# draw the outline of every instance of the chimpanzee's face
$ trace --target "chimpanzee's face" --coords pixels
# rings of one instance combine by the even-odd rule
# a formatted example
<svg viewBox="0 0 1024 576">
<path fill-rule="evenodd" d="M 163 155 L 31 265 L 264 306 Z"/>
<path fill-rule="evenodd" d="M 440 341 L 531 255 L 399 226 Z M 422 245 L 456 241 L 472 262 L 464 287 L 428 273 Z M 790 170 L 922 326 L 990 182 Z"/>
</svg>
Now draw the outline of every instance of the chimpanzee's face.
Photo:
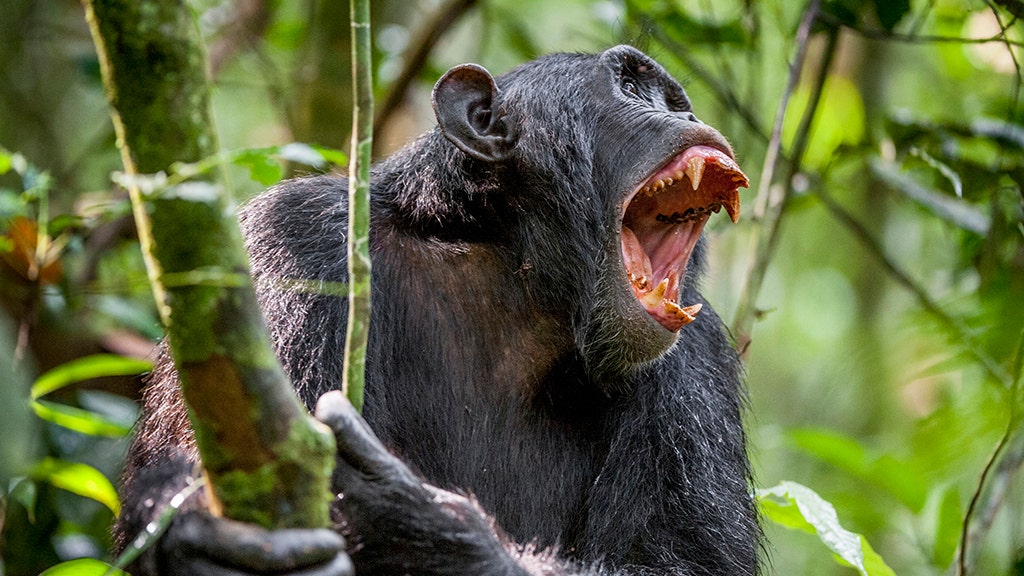
<svg viewBox="0 0 1024 576">
<path fill-rule="evenodd" d="M 704 226 L 712 215 L 723 209 L 735 223 L 739 215 L 739 188 L 749 184 L 734 159 L 731 147 L 720 133 L 696 119 L 684 90 L 655 61 L 631 47 L 615 47 L 601 54 L 594 66 L 590 90 L 595 126 L 593 185 L 604 200 L 604 229 L 611 232 L 599 276 L 599 313 L 593 316 L 592 341 L 603 342 L 612 334 L 619 347 L 600 345 L 602 355 L 618 356 L 621 364 L 629 365 L 662 355 L 678 338 L 686 338 L 686 325 L 696 320 L 702 303 L 685 300 L 684 293 L 694 300 L 697 292 L 686 289 L 686 271 Z"/>
<path fill-rule="evenodd" d="M 576 348 L 598 372 L 622 372 L 663 355 L 687 330 L 686 325 L 697 320 L 701 305 L 686 273 L 707 220 L 722 209 L 735 221 L 739 212 L 738 188 L 749 185 L 723 135 L 698 120 L 683 89 L 661 66 L 635 48 L 620 45 L 597 55 L 556 55 L 535 60 L 499 78 L 495 84 L 482 68 L 460 67 L 449 72 L 435 90 L 435 106 L 443 133 L 467 154 L 496 168 L 501 195 L 489 195 L 489 210 L 502 203 L 497 227 L 508 227 L 512 265 L 529 261 L 533 271 L 529 293 L 545 296 L 550 309 L 569 311 Z"/>
</svg>

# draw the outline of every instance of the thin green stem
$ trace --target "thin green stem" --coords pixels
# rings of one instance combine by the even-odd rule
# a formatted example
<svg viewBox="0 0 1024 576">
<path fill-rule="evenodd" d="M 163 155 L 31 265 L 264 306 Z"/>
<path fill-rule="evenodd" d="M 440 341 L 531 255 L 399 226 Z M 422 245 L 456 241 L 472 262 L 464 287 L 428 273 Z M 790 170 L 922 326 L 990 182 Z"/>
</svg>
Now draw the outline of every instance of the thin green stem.
<svg viewBox="0 0 1024 576">
<path fill-rule="evenodd" d="M 749 337 L 757 313 L 756 300 L 776 244 L 782 215 L 791 190 L 792 175 L 799 169 L 800 161 L 816 109 L 816 105 L 834 54 L 837 33 L 832 30 L 823 56 L 811 102 L 806 109 L 790 152 L 787 172 L 779 180 L 778 198 L 772 200 L 776 171 L 785 158 L 782 149 L 782 130 L 788 104 L 798 84 L 806 57 L 811 36 L 811 30 L 820 10 L 820 0 L 811 0 L 806 8 L 797 33 L 797 53 L 791 65 L 786 87 L 779 103 L 758 189 L 758 196 L 755 202 L 754 217 L 760 224 L 752 249 L 753 257 L 732 327 L 733 331 L 743 348 Z"/>
<path fill-rule="evenodd" d="M 352 140 L 349 169 L 349 206 L 348 235 L 349 300 L 343 389 L 351 402 L 359 411 L 362 407 L 365 378 L 365 361 L 371 306 L 371 265 L 369 251 L 369 197 L 373 126 L 372 62 L 370 31 L 370 0 L 352 0 L 350 13 L 352 32 L 352 65 L 354 101 Z"/>
</svg>

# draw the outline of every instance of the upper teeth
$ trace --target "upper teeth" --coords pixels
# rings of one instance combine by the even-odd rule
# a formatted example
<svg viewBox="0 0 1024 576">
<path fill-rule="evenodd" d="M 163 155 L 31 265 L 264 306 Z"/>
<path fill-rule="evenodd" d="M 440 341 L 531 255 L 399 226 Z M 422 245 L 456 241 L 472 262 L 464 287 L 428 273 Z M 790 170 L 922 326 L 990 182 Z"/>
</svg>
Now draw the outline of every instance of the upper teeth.
<svg viewBox="0 0 1024 576">
<path fill-rule="evenodd" d="M 651 196 L 655 192 L 659 191 L 671 185 L 675 182 L 681 181 L 684 175 L 688 177 L 693 190 L 697 190 L 701 182 L 706 162 L 704 157 L 696 156 L 689 159 L 685 170 L 677 171 L 674 175 L 666 177 L 650 184 L 640 190 L 646 195 Z"/>
</svg>

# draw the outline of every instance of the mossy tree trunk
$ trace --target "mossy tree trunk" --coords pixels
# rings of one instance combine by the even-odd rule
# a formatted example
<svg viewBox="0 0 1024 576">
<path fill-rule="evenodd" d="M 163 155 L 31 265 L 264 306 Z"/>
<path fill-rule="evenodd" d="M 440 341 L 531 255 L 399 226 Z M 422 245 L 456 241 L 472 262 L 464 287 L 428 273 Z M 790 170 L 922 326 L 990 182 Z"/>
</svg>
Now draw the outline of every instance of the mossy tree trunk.
<svg viewBox="0 0 1024 576">
<path fill-rule="evenodd" d="M 100 62 L 150 280 L 178 372 L 208 479 L 213 511 L 235 519 L 259 523 L 267 527 L 322 526 L 328 525 L 329 481 L 333 458 L 333 437 L 303 410 L 273 353 L 257 304 L 238 227 L 215 180 L 195 179 L 172 186 L 159 186 L 159 180 L 141 176 L 166 170 L 176 162 L 194 162 L 215 154 L 217 143 L 211 119 L 204 51 L 193 14 L 185 0 L 83 0 Z"/>
</svg>

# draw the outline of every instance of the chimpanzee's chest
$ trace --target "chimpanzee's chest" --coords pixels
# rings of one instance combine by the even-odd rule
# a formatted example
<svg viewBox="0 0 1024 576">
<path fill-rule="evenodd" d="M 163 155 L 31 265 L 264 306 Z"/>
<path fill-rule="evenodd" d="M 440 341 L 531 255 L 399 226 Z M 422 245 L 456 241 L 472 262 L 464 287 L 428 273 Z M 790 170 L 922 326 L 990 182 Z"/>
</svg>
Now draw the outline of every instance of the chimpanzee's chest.
<svg viewBox="0 0 1024 576">
<path fill-rule="evenodd" d="M 475 399 L 438 394 L 451 400 L 443 404 L 435 403 L 426 411 L 419 405 L 391 401 L 387 421 L 377 423 L 372 420 L 376 410 L 368 404 L 366 415 L 384 443 L 432 483 L 442 488 L 474 495 L 486 511 L 494 515 L 500 527 L 517 541 L 534 542 L 542 546 L 557 545 L 570 552 L 585 535 L 589 505 L 589 491 L 600 473 L 613 427 L 596 423 L 593 407 L 582 401 L 576 409 L 590 413 L 570 416 L 559 411 L 499 402 L 480 402 Z"/>
</svg>

